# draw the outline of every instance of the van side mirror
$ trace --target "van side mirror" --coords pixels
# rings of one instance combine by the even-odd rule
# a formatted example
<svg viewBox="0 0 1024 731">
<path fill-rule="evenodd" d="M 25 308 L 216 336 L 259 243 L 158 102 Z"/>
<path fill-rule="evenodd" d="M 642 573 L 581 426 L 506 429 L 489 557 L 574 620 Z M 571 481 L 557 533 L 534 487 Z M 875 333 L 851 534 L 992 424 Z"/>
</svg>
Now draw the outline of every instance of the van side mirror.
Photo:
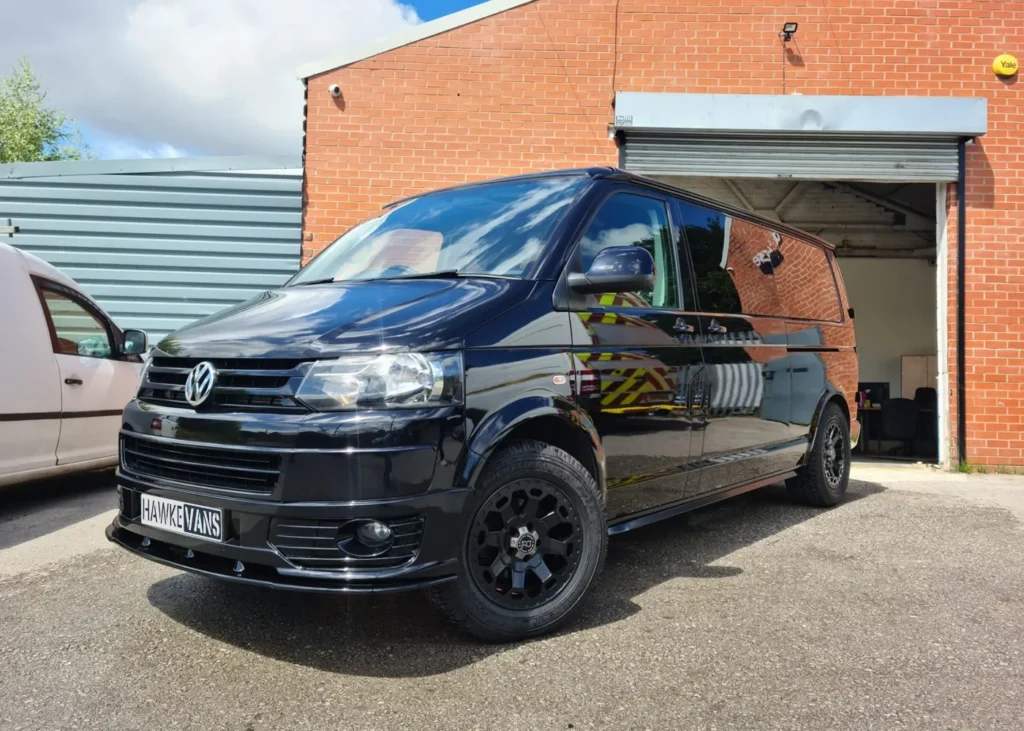
<svg viewBox="0 0 1024 731">
<path fill-rule="evenodd" d="M 146 332 L 141 330 L 128 329 L 123 332 L 123 339 L 121 347 L 121 353 L 125 355 L 140 355 L 146 352 L 148 348 L 148 337 Z"/>
<path fill-rule="evenodd" d="M 653 289 L 655 282 L 655 264 L 652 255 L 645 249 L 634 246 L 607 247 L 599 252 L 586 273 L 570 273 L 567 278 L 567 285 L 575 291 L 584 294 L 632 292 Z"/>
</svg>

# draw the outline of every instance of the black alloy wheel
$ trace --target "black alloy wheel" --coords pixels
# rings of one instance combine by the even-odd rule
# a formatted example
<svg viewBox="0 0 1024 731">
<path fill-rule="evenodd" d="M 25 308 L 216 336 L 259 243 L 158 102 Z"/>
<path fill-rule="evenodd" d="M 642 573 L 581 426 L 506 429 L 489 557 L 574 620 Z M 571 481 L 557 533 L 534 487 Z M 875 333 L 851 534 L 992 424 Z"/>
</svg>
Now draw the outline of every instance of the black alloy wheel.
<svg viewBox="0 0 1024 731">
<path fill-rule="evenodd" d="M 823 448 L 824 452 L 824 477 L 830 488 L 837 490 L 846 472 L 846 459 L 844 447 L 844 441 L 845 437 L 839 423 L 831 421 L 827 424 Z"/>
<path fill-rule="evenodd" d="M 529 609 L 548 603 L 564 588 L 579 564 L 582 535 L 580 521 L 571 499 L 559 486 L 541 479 L 524 479 L 507 484 L 492 494 L 478 510 L 469 535 L 468 555 L 472 565 L 471 576 L 476 585 L 490 600 L 503 607 L 513 609 Z"/>
<path fill-rule="evenodd" d="M 791 496 L 804 504 L 819 507 L 831 507 L 840 503 L 845 497 L 849 480 L 851 462 L 850 423 L 849 418 L 837 402 L 833 401 L 826 405 L 818 421 L 816 432 L 805 463 L 797 472 L 796 476 L 786 481 Z"/>
<path fill-rule="evenodd" d="M 488 642 L 511 642 L 550 633 L 568 619 L 593 587 L 605 559 L 608 537 L 602 495 L 594 475 L 565 450 L 537 440 L 521 440 L 502 447 L 490 457 L 474 489 L 473 503 L 467 506 L 465 532 L 459 541 L 461 555 L 456 579 L 428 590 L 429 597 L 458 627 Z"/>
</svg>

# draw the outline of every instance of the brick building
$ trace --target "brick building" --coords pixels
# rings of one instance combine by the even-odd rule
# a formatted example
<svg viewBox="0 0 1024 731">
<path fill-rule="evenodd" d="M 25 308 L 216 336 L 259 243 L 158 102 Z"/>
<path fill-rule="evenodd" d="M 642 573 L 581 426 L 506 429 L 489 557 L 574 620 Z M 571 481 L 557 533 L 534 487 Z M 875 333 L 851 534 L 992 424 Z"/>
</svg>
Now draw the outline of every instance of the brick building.
<svg viewBox="0 0 1024 731">
<path fill-rule="evenodd" d="M 1016 435 L 1024 419 L 1024 341 L 1019 324 L 1024 313 L 1024 225 L 1021 221 L 1024 108 L 1015 79 L 995 76 L 992 59 L 1024 46 L 1024 9 L 966 0 L 814 0 L 785 4 L 739 5 L 716 0 L 493 0 L 411 29 L 395 37 L 299 69 L 306 82 L 304 256 L 308 260 L 348 228 L 398 197 L 465 181 L 553 168 L 613 165 L 655 176 L 814 232 L 835 242 L 856 317 L 862 381 L 886 383 L 895 397 L 920 381 L 938 391 L 940 460 L 1024 465 L 1024 441 Z M 800 24 L 788 41 L 779 32 L 788 21 Z M 911 374 L 928 367 L 926 380 Z"/>
</svg>

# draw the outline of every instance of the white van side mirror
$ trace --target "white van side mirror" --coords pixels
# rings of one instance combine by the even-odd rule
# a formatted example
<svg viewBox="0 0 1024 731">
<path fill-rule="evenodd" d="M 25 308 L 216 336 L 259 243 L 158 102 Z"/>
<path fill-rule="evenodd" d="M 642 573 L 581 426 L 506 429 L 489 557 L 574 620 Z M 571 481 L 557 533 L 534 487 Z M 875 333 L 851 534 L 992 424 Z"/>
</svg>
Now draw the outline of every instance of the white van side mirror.
<svg viewBox="0 0 1024 731">
<path fill-rule="evenodd" d="M 148 337 L 146 331 L 130 329 L 123 332 L 123 339 L 121 349 L 121 353 L 125 355 L 140 355 L 144 353 L 148 350 Z"/>
</svg>

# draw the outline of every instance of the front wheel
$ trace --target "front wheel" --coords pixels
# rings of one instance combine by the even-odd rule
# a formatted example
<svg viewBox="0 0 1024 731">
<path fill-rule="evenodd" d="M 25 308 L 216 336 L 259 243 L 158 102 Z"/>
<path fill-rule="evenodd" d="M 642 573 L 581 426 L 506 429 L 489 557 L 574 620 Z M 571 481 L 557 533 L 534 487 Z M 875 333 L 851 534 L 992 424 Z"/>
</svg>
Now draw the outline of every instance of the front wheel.
<svg viewBox="0 0 1024 731">
<path fill-rule="evenodd" d="M 463 538 L 458 580 L 430 590 L 431 598 L 457 626 L 487 641 L 510 642 L 551 632 L 568 618 L 591 587 L 603 564 L 607 543 L 607 529 L 598 487 L 592 475 L 566 451 L 538 441 L 521 441 L 500 450 L 485 469 Z"/>
<path fill-rule="evenodd" d="M 787 487 L 791 495 L 801 503 L 818 507 L 831 507 L 844 500 L 849 480 L 851 456 L 849 421 L 841 408 L 834 402 L 830 402 L 822 412 L 806 464 L 798 471 L 797 476 L 787 481 Z"/>
</svg>

